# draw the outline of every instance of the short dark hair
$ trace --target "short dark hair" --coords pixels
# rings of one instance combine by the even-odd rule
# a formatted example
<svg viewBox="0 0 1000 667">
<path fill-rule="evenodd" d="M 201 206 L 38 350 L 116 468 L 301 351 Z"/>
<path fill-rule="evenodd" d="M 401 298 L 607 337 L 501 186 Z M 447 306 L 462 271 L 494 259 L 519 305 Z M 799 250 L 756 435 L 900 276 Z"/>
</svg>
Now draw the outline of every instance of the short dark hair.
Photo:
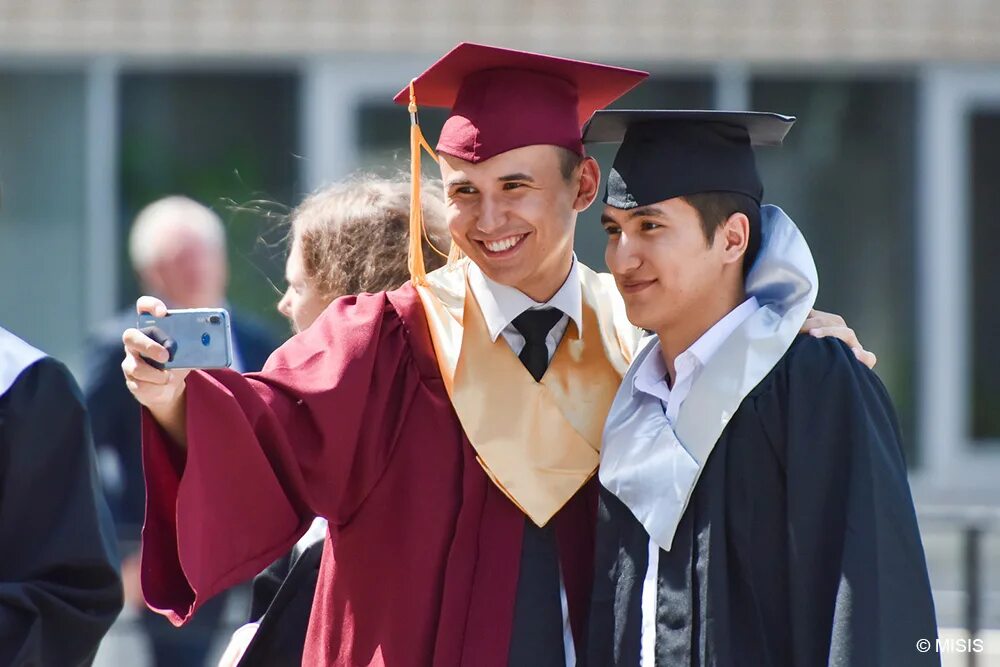
<svg viewBox="0 0 1000 667">
<path fill-rule="evenodd" d="M 729 217 L 736 213 L 745 214 L 749 221 L 749 235 L 748 244 L 743 259 L 743 276 L 746 277 L 755 261 L 760 249 L 761 237 L 760 204 L 750 196 L 740 193 L 722 191 L 699 193 L 680 197 L 695 209 L 699 216 L 703 232 L 710 246 L 713 242 L 716 231 Z"/>
<path fill-rule="evenodd" d="M 585 155 L 580 155 L 568 149 L 561 147 L 557 147 L 559 155 L 560 169 L 563 177 L 565 181 L 569 182 L 575 170 L 585 159 Z"/>
</svg>

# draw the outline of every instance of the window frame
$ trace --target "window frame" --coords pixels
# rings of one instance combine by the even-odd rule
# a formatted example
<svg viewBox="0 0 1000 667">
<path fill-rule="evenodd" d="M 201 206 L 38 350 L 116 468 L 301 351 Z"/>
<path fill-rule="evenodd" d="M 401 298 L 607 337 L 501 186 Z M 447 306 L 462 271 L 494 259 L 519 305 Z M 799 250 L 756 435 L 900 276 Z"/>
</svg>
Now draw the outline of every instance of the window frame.
<svg viewBox="0 0 1000 667">
<path fill-rule="evenodd" d="M 969 186 L 972 155 L 969 146 L 972 110 L 1000 109 L 1000 71 L 977 67 L 929 66 L 923 72 L 918 111 L 917 263 L 919 268 L 917 290 L 919 341 L 918 432 L 925 463 L 911 481 L 916 494 L 937 497 L 952 504 L 966 502 L 994 502 L 1000 499 L 996 480 L 1000 474 L 1000 440 L 976 441 L 972 435 L 972 294 L 969 274 L 972 202 Z"/>
</svg>

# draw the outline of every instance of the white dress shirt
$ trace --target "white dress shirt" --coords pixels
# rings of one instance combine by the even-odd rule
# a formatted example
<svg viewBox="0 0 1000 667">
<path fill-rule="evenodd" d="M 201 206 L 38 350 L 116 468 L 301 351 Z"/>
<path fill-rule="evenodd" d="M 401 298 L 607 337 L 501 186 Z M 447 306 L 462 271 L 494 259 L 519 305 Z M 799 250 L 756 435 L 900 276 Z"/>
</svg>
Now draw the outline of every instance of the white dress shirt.
<svg viewBox="0 0 1000 667">
<path fill-rule="evenodd" d="M 750 297 L 720 320 L 675 359 L 675 380 L 672 388 L 667 381 L 667 368 L 659 341 L 651 343 L 654 347 L 637 370 L 633 380 L 633 390 L 658 398 L 670 426 L 674 425 L 682 405 L 700 371 L 719 347 L 739 326 L 760 308 L 756 297 Z M 648 551 L 648 564 L 644 579 L 641 597 L 641 667 L 655 667 L 657 580 L 659 547 L 653 540 L 649 540 Z"/>
<path fill-rule="evenodd" d="M 527 310 L 549 308 L 557 308 L 564 314 L 551 329 L 546 339 L 546 343 L 550 361 L 572 318 L 582 334 L 582 293 L 576 257 L 574 256 L 568 276 L 558 291 L 545 303 L 537 302 L 515 288 L 497 283 L 486 276 L 478 266 L 470 262 L 468 273 L 469 284 L 483 314 L 492 342 L 502 335 L 515 355 L 519 355 L 525 344 L 524 338 L 512 324 L 513 320 Z"/>
<path fill-rule="evenodd" d="M 561 287 L 551 299 L 544 303 L 537 302 L 515 288 L 497 283 L 486 276 L 478 266 L 470 262 L 468 273 L 469 286 L 483 314 L 492 342 L 502 335 L 515 355 L 519 355 L 525 344 L 525 339 L 512 324 L 514 319 L 529 309 L 557 308 L 564 314 L 552 328 L 546 338 L 546 344 L 550 361 L 569 324 L 570 318 L 575 322 L 578 330 L 582 335 L 582 293 L 576 257 L 574 255 L 569 274 Z M 565 587 L 560 571 L 560 591 L 563 620 L 564 649 L 567 667 L 576 667 L 576 658 Z"/>
</svg>

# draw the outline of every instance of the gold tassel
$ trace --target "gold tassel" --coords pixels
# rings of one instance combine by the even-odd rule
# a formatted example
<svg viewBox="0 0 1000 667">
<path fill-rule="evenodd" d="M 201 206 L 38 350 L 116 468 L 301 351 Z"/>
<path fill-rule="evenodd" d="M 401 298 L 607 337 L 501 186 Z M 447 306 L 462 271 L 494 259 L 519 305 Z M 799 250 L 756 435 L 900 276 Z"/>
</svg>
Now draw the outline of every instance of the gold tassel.
<svg viewBox="0 0 1000 667">
<path fill-rule="evenodd" d="M 412 79 L 409 86 L 410 96 L 408 109 L 411 121 L 410 141 L 411 159 L 411 188 L 408 266 L 411 277 L 411 283 L 415 286 L 426 285 L 426 273 L 422 249 L 422 240 L 427 235 L 424 226 L 420 193 L 421 189 L 421 149 L 426 150 L 436 162 L 437 157 L 426 141 L 419 126 L 414 84 Z M 433 244 L 427 239 L 435 250 Z"/>
</svg>

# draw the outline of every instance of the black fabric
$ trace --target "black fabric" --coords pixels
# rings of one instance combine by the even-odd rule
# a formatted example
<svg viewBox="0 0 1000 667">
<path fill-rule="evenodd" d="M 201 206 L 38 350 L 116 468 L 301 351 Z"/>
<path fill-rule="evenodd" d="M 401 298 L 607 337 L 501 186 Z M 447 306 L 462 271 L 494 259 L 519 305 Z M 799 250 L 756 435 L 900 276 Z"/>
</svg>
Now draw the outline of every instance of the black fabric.
<svg viewBox="0 0 1000 667">
<path fill-rule="evenodd" d="M 324 544 L 321 539 L 307 548 L 298 558 L 293 560 L 291 554 L 278 561 L 254 580 L 251 620 L 259 620 L 260 625 L 239 663 L 240 667 L 296 667 L 301 664 L 305 638 L 316 588 Z"/>
<path fill-rule="evenodd" d="M 512 324 L 525 339 L 525 344 L 519 355 L 519 359 L 536 381 L 540 380 L 548 366 L 549 361 L 546 343 L 546 338 L 553 327 L 563 316 L 562 312 L 554 308 L 527 310 L 513 320 Z"/>
<path fill-rule="evenodd" d="M 783 359 L 741 405 L 713 450 L 679 525 L 670 551 L 660 551 L 656 621 L 656 665 L 762 667 L 841 665 L 881 667 L 939 665 L 937 652 L 919 653 L 916 641 L 926 639 L 933 645 L 937 633 L 933 603 L 893 408 L 882 383 L 839 341 L 799 336 Z M 641 617 L 640 600 L 649 536 L 624 504 L 603 488 L 600 500 L 595 588 L 592 597 L 588 666 L 638 665 Z"/>
<path fill-rule="evenodd" d="M 253 579 L 251 590 L 251 598 L 248 622 L 259 622 L 271 605 L 292 569 L 294 549 L 273 563 Z"/>
<path fill-rule="evenodd" d="M 744 194 L 761 203 L 763 188 L 755 163 L 753 145 L 779 145 L 795 119 L 777 114 L 749 112 L 634 110 L 609 110 L 596 113 L 585 130 L 584 141 L 588 143 L 621 141 L 608 178 L 603 202 L 620 210 L 655 204 L 672 198 L 708 192 L 731 192 Z"/>
<path fill-rule="evenodd" d="M 88 417 L 81 393 L 66 367 L 49 357 L 30 365 L 0 399 L 0 665 L 90 665 L 101 641 L 123 605 L 113 525 L 99 486 Z"/>
<path fill-rule="evenodd" d="M 514 667 L 529 665 L 540 667 L 565 667 L 566 663 L 563 635 L 563 619 L 560 591 L 560 575 L 557 543 L 553 524 L 540 528 L 526 517 L 524 527 L 519 575 L 508 664 Z M 564 315 L 556 309 L 527 310 L 512 321 L 513 325 L 525 339 L 525 345 L 518 357 L 537 382 L 543 376 L 549 361 L 545 339 L 552 328 Z"/>
</svg>

